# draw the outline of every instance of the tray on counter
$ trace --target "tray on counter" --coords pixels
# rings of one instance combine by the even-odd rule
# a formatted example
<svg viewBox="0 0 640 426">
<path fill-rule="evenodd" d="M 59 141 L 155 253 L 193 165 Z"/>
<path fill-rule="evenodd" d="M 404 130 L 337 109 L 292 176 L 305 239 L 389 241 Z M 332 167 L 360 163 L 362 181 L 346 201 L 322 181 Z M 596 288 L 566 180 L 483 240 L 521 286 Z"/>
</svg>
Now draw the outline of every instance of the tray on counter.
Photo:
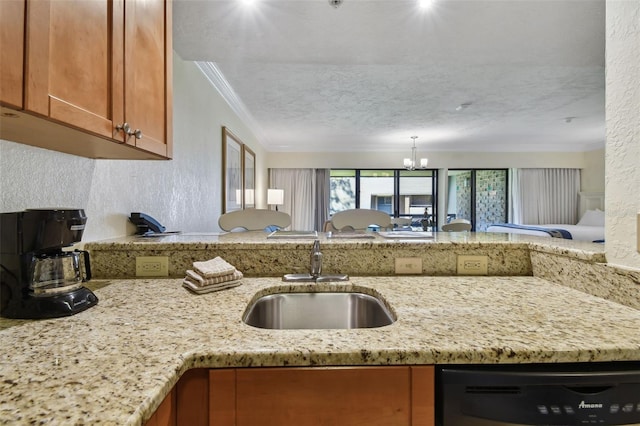
<svg viewBox="0 0 640 426">
<path fill-rule="evenodd" d="M 383 232 L 379 232 L 379 235 L 385 238 L 394 239 L 433 239 L 433 233 L 424 231 L 391 231 L 387 232 L 385 231 Z"/>
<path fill-rule="evenodd" d="M 372 239 L 376 237 L 372 233 L 364 231 L 336 231 L 334 232 L 330 232 L 327 234 L 327 238 L 332 239 Z"/>
<path fill-rule="evenodd" d="M 270 233 L 267 237 L 269 239 L 318 239 L 318 231 L 306 231 L 284 230 L 277 230 Z"/>
</svg>

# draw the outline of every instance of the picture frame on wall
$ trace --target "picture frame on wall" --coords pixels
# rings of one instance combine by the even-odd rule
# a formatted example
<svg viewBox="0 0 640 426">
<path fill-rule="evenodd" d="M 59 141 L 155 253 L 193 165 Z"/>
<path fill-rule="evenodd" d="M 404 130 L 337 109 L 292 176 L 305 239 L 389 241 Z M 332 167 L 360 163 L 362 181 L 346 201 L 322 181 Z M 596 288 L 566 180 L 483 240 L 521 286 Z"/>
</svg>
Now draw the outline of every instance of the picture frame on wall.
<svg viewBox="0 0 640 426">
<path fill-rule="evenodd" d="M 243 204 L 243 208 L 255 208 L 255 153 L 245 145 L 243 144 L 242 148 L 243 156 Z"/>
<path fill-rule="evenodd" d="M 222 213 L 226 213 L 237 210 L 243 209 L 244 198 L 243 195 L 244 175 L 243 166 L 243 143 L 231 132 L 225 126 L 222 129 L 222 192 L 223 204 Z"/>
</svg>

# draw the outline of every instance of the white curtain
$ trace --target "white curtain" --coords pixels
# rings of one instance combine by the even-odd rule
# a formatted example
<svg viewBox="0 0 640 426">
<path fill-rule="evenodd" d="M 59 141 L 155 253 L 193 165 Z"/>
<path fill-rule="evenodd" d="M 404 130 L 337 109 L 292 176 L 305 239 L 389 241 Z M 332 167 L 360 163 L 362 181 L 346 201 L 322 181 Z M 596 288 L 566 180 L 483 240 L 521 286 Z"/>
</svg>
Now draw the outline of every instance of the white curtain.
<svg viewBox="0 0 640 426">
<path fill-rule="evenodd" d="M 315 221 L 315 230 L 323 231 L 324 227 L 324 223 L 328 220 L 329 214 L 330 186 L 330 169 L 316 169 L 316 198 Z"/>
<path fill-rule="evenodd" d="M 509 178 L 508 186 L 509 190 L 509 205 L 508 216 L 507 221 L 510 223 L 523 224 L 523 216 L 520 199 L 519 178 L 518 169 L 513 168 L 510 169 L 508 174 Z"/>
<path fill-rule="evenodd" d="M 580 190 L 580 169 L 517 169 L 517 176 L 511 180 L 513 222 L 521 224 L 576 224 L 578 219 L 578 194 Z"/>
<path fill-rule="evenodd" d="M 284 205 L 279 207 L 280 210 L 290 214 L 292 222 L 290 230 L 315 230 L 316 208 L 316 173 L 314 169 L 269 169 L 269 188 L 284 189 Z"/>
</svg>

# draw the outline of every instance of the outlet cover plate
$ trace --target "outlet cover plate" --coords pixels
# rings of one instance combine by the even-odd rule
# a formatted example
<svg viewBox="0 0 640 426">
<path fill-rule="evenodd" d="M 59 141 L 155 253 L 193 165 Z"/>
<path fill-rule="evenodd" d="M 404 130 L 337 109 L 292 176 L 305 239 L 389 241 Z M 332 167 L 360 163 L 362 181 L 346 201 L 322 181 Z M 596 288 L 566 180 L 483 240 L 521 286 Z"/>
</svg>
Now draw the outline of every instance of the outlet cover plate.
<svg viewBox="0 0 640 426">
<path fill-rule="evenodd" d="M 400 275 L 406 275 L 415 274 L 417 275 L 422 274 L 422 258 L 416 257 L 412 257 L 408 258 L 395 258 L 395 274 Z"/>
<path fill-rule="evenodd" d="M 457 255 L 457 271 L 458 275 L 488 275 L 488 256 L 472 255 Z"/>
<path fill-rule="evenodd" d="M 136 277 L 168 277 L 168 270 L 169 258 L 166 256 L 141 256 L 136 258 Z"/>
</svg>

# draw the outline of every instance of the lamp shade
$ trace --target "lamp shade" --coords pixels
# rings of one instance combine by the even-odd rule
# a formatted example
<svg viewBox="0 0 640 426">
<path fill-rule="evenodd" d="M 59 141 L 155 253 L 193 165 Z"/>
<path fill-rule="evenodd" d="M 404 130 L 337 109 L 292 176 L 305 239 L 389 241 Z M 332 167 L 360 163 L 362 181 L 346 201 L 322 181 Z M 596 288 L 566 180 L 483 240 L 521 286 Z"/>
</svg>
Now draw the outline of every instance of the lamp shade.
<svg viewBox="0 0 640 426">
<path fill-rule="evenodd" d="M 283 205 L 284 203 L 284 190 L 282 189 L 268 189 L 267 196 L 267 204 L 270 205 Z"/>
<path fill-rule="evenodd" d="M 255 201 L 254 200 L 254 190 L 252 189 L 246 189 L 245 192 L 245 200 L 244 200 L 246 205 L 253 205 Z"/>
</svg>

